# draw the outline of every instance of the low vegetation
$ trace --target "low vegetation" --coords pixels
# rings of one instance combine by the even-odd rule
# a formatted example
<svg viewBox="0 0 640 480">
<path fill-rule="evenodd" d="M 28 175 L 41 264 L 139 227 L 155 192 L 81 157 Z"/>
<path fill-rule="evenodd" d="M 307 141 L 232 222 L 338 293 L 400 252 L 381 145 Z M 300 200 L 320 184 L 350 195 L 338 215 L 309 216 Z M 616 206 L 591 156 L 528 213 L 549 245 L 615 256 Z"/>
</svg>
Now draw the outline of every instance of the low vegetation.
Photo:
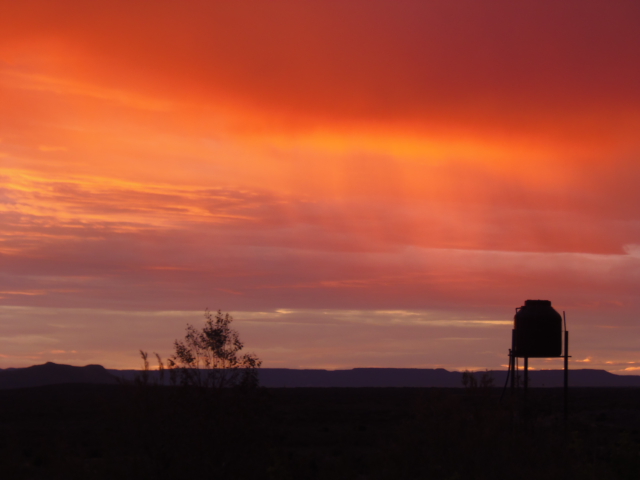
<svg viewBox="0 0 640 480">
<path fill-rule="evenodd" d="M 205 391 L 215 391 L 231 387 L 247 389 L 256 388 L 258 384 L 258 370 L 263 362 L 255 355 L 239 353 L 244 347 L 237 331 L 230 327 L 233 319 L 230 314 L 219 311 L 213 315 L 209 310 L 205 310 L 205 324 L 200 331 L 191 324 L 187 325 L 185 339 L 174 341 L 174 352 L 167 362 L 171 385 L 195 388 Z M 137 380 L 138 384 L 145 385 L 149 383 L 149 369 L 148 352 L 140 351 L 143 361 L 143 369 Z M 155 353 L 160 371 L 160 384 L 164 381 L 165 366 L 160 356 Z"/>
</svg>

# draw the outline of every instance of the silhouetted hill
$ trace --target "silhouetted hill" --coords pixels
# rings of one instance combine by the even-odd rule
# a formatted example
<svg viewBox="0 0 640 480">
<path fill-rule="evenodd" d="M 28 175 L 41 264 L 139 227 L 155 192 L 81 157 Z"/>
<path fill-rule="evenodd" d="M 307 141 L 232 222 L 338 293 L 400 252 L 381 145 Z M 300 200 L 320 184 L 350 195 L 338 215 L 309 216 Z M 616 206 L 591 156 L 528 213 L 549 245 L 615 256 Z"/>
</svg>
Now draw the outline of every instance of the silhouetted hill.
<svg viewBox="0 0 640 480">
<path fill-rule="evenodd" d="M 117 378 L 108 372 L 103 366 L 97 365 L 91 365 L 80 367 L 56 364 L 51 362 L 48 362 L 42 365 L 37 365 L 25 368 L 9 369 L 0 371 L 0 389 L 7 389 L 32 387 L 57 384 L 80 383 L 105 384 L 114 384 L 118 382 Z"/>
<path fill-rule="evenodd" d="M 440 369 L 396 369 L 374 368 L 357 368 L 350 370 L 338 370 L 334 371 L 318 370 L 260 369 L 260 384 L 267 387 L 462 387 L 462 373 Z M 569 370 L 569 386 L 578 387 L 640 387 L 640 376 L 620 376 L 601 370 L 588 370 Z M 563 385 L 563 370 L 558 370 L 529 371 L 530 387 L 559 387 Z M 490 371 L 495 386 L 502 386 L 506 380 L 507 371 Z M 478 377 L 483 374 L 479 371 Z"/>
<path fill-rule="evenodd" d="M 635 376 L 617 375 L 603 370 L 587 369 L 581 369 L 579 370 L 570 370 L 569 375 L 569 384 L 573 387 L 640 387 L 640 376 Z M 563 370 L 541 370 L 539 371 L 530 372 L 531 384 L 534 387 L 555 387 L 563 385 Z"/>
<path fill-rule="evenodd" d="M 352 387 L 429 387 L 452 388 L 462 387 L 462 373 L 443 369 L 362 368 L 346 370 L 296 369 L 274 369 L 264 368 L 259 371 L 260 384 L 265 387 L 275 388 L 290 387 L 324 387 L 329 388 Z M 0 370 L 0 389 L 7 389 L 71 383 L 114 384 L 120 379 L 133 381 L 140 372 L 136 370 L 108 370 L 98 364 L 81 367 L 49 363 L 23 368 Z M 570 371 L 569 378 L 571 387 L 640 387 L 640 376 L 625 376 L 612 374 L 603 370 L 583 369 Z M 563 370 L 536 370 L 530 372 L 530 387 L 561 387 L 563 383 Z M 506 371 L 490 371 L 495 386 L 502 387 L 506 380 Z M 152 381 L 158 377 L 158 372 L 152 371 L 150 375 Z M 165 384 L 169 380 L 165 375 Z M 479 377 L 483 372 L 475 374 Z"/>
<path fill-rule="evenodd" d="M 430 387 L 452 388 L 462 387 L 462 372 L 450 371 L 443 369 L 362 368 L 347 370 L 295 369 L 277 369 L 263 368 L 259 371 L 260 385 L 271 388 L 292 387 Z M 583 369 L 569 371 L 570 387 L 640 387 L 640 376 L 625 376 L 612 374 L 603 370 Z M 563 370 L 536 370 L 529 373 L 531 387 L 563 387 Z M 134 370 L 109 370 L 117 377 L 132 381 L 140 371 Z M 500 387 L 505 384 L 507 371 L 489 371 L 493 378 L 495 386 Z M 150 372 L 152 380 L 157 377 L 157 372 Z M 478 377 L 483 373 L 479 371 Z"/>
</svg>

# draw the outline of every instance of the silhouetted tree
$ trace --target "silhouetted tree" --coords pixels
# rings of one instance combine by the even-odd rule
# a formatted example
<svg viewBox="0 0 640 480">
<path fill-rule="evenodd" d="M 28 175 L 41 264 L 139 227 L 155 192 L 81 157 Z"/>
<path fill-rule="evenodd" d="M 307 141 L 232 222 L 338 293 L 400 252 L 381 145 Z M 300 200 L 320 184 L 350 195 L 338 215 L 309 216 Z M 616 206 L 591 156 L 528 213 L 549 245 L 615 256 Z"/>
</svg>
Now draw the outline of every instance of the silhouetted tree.
<svg viewBox="0 0 640 480">
<path fill-rule="evenodd" d="M 262 362 L 258 357 L 252 354 L 239 354 L 244 345 L 240 340 L 238 332 L 230 327 L 233 317 L 227 313 L 218 312 L 213 314 L 207 309 L 205 313 L 205 324 L 201 331 L 188 323 L 184 340 L 176 340 L 174 344 L 175 352 L 167 361 L 169 371 L 173 383 L 179 383 L 185 386 L 195 386 L 210 389 L 239 386 L 244 387 L 254 387 L 258 385 L 258 370 Z"/>
<path fill-rule="evenodd" d="M 231 328 L 233 317 L 220 311 L 213 313 L 206 309 L 204 326 L 200 328 L 187 324 L 185 337 L 174 341 L 174 352 L 163 365 L 162 359 L 157 355 L 159 375 L 150 375 L 148 353 L 141 351 L 144 369 L 136 383 L 133 420 L 137 439 L 135 443 L 149 463 L 149 478 L 167 479 L 199 477 L 206 478 L 244 479 L 265 478 L 268 460 L 265 407 L 262 390 L 251 388 L 258 385 L 258 372 L 261 362 L 256 355 L 242 353 L 243 345 L 236 330 Z M 168 373 L 171 385 L 181 385 L 187 388 L 158 388 L 163 384 L 162 373 Z M 251 452 L 251 461 L 247 461 L 247 452 Z"/>
</svg>

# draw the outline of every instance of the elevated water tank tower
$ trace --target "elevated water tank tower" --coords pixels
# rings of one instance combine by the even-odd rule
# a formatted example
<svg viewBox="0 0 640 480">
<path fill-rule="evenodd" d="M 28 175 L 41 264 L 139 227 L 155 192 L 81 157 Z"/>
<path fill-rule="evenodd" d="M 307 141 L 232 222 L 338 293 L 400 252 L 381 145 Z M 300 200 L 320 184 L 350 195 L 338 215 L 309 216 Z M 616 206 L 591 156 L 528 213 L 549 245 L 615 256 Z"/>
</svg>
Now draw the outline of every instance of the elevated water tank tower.
<svg viewBox="0 0 640 480">
<path fill-rule="evenodd" d="M 564 395 L 565 419 L 568 413 L 568 341 L 569 335 L 566 329 L 566 320 L 563 312 L 562 316 L 553 308 L 550 300 L 526 300 L 524 306 L 516 308 L 514 319 L 514 327 L 512 331 L 512 347 L 509 351 L 509 371 L 512 391 L 515 387 L 516 363 L 518 358 L 524 358 L 524 389 L 526 394 L 528 386 L 528 358 L 555 358 L 560 357 L 564 358 Z"/>
</svg>

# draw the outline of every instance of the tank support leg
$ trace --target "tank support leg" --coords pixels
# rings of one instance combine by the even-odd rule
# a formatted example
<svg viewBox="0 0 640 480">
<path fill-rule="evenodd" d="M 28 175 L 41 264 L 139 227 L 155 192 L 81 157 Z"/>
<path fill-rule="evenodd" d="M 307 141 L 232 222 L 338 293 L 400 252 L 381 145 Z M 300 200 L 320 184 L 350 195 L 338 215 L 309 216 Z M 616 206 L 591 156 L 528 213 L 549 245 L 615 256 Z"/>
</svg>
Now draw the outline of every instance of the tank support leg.
<svg viewBox="0 0 640 480">
<path fill-rule="evenodd" d="M 515 378 L 517 373 L 515 367 L 515 356 L 516 352 L 515 337 L 515 329 L 512 329 L 512 347 L 510 351 L 510 363 L 509 367 L 511 371 L 511 391 L 512 395 L 514 394 L 515 386 L 516 379 Z"/>
<path fill-rule="evenodd" d="M 569 343 L 569 332 L 565 330 L 564 341 L 564 418 L 566 422 L 568 419 L 568 377 L 569 349 L 568 351 Z"/>
</svg>

